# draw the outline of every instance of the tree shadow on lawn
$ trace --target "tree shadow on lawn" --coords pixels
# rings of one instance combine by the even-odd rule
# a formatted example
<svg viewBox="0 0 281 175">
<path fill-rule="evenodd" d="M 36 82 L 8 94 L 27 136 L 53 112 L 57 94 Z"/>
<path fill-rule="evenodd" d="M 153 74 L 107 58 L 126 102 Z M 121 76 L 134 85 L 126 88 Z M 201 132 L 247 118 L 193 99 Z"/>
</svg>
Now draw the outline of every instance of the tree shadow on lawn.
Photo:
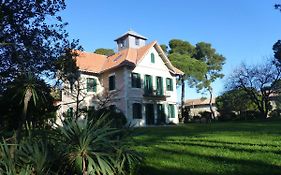
<svg viewBox="0 0 281 175">
<path fill-rule="evenodd" d="M 264 149 L 252 148 L 246 148 L 236 147 L 240 145 L 245 146 L 254 146 L 255 144 L 231 143 L 230 141 L 229 143 L 217 141 L 200 140 L 196 140 L 188 141 L 190 140 L 180 141 L 173 140 L 171 141 L 160 141 L 160 143 L 164 143 L 181 145 L 186 146 L 196 146 L 210 148 L 221 148 L 226 149 L 232 151 L 246 152 L 250 153 L 259 152 L 264 152 L 268 153 L 281 154 L 281 150 L 278 147 L 274 145 L 274 148 L 276 149 L 277 148 L 279 150 L 270 150 L 268 148 Z M 212 144 L 216 143 L 217 144 L 222 144 L 220 145 L 214 145 L 206 144 L 206 141 L 208 144 L 208 142 Z"/>
<path fill-rule="evenodd" d="M 239 145 L 248 146 L 262 146 L 260 147 L 265 146 L 273 147 L 277 148 L 275 147 L 280 147 L 280 145 L 278 145 L 267 143 L 254 143 L 238 142 L 222 141 L 206 139 L 201 139 L 195 138 L 197 139 L 189 139 L 189 141 L 207 142 L 212 143 L 227 144 Z"/>
<path fill-rule="evenodd" d="M 240 133 L 238 134 L 245 132 L 250 133 L 250 135 L 257 135 L 266 133 L 270 135 L 274 135 L 279 136 L 281 135 L 281 124 L 271 123 L 270 124 L 266 123 L 265 124 L 261 123 L 256 124 L 256 123 L 251 124 L 251 123 L 216 123 L 212 124 L 201 124 L 183 125 L 179 126 L 159 127 L 141 128 L 137 128 L 134 132 L 133 136 L 137 138 L 134 140 L 136 144 L 146 145 L 147 146 L 156 144 L 160 141 L 166 140 L 168 138 L 172 137 L 176 137 L 191 138 L 195 140 L 200 140 L 204 141 L 205 140 L 200 138 L 206 137 L 206 134 L 210 135 L 217 135 L 215 134 L 221 135 L 225 132 L 226 137 L 231 133 L 235 135 L 235 133 Z M 271 144 L 261 144 L 258 146 L 278 146 Z M 243 144 L 248 144 L 249 146 L 254 145 L 259 145 L 254 143 L 240 143 Z M 228 142 L 232 144 L 234 142 Z M 212 141 L 215 142 L 217 141 Z"/>
<path fill-rule="evenodd" d="M 197 158 L 211 160 L 212 162 L 216 162 L 219 164 L 229 164 L 227 165 L 235 164 L 241 167 L 241 169 L 233 171 L 228 171 L 226 168 L 226 170 L 223 174 L 227 175 L 234 174 L 240 174 L 238 175 L 246 174 L 244 175 L 253 174 L 258 174 L 263 175 L 267 174 L 274 175 L 280 175 L 281 173 L 281 167 L 256 160 L 251 160 L 237 159 L 219 156 L 198 154 L 190 152 L 186 150 L 173 150 L 165 148 L 157 148 L 161 151 L 167 153 L 176 154 L 182 156 L 199 157 Z M 246 169 L 251 171 L 245 171 L 245 168 L 242 167 L 249 167 Z M 199 169 L 200 165 L 198 165 Z"/>
<path fill-rule="evenodd" d="M 157 168 L 150 166 L 145 166 L 141 168 L 139 172 L 139 175 L 203 175 L 201 174 L 208 175 L 216 175 L 216 173 L 205 173 L 193 171 L 183 168 L 167 167 L 169 168 L 163 169 Z"/>
</svg>

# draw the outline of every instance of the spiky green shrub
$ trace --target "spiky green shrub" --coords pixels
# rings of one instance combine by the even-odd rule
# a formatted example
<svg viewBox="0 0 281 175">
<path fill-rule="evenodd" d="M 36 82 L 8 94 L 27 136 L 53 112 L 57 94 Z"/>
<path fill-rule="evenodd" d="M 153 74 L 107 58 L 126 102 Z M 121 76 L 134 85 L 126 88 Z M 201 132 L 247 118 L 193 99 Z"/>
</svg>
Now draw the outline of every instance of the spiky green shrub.
<svg viewBox="0 0 281 175">
<path fill-rule="evenodd" d="M 133 174 L 142 161 L 142 156 L 130 149 L 129 140 L 127 134 L 119 129 L 112 128 L 106 117 L 102 117 L 97 120 L 88 120 L 87 118 L 82 120 L 76 120 L 72 119 L 64 121 L 62 126 L 55 129 L 47 130 L 30 130 L 28 136 L 22 139 L 16 144 L 7 144 L 4 140 L 0 145 L 0 174 L 6 175 L 33 174 L 31 175 L 60 174 L 60 175 L 67 174 L 107 175 L 120 174 Z"/>
<path fill-rule="evenodd" d="M 105 123 L 106 117 L 103 117 L 95 121 L 86 119 L 78 121 L 72 120 L 68 120 L 64 121 L 63 126 L 59 128 L 60 135 L 61 153 L 62 157 L 66 160 L 63 166 L 72 169 L 75 173 L 90 174 L 100 174 L 104 175 L 109 174 L 109 175 L 116 174 L 129 174 L 134 171 L 135 167 L 141 162 L 142 158 L 138 154 L 131 150 L 125 149 L 124 144 L 124 139 L 119 137 L 120 130 L 116 129 L 110 127 L 110 122 Z"/>
<path fill-rule="evenodd" d="M 43 175 L 48 174 L 49 170 L 48 172 L 47 170 L 48 167 L 46 163 L 48 161 L 46 158 L 47 150 L 45 150 L 45 146 L 43 144 L 33 143 L 31 142 L 27 143 L 22 143 L 17 145 L 13 144 L 8 144 L 4 141 L 0 145 L 0 174 L 7 175 L 32 175 L 34 174 L 39 175 Z"/>
</svg>

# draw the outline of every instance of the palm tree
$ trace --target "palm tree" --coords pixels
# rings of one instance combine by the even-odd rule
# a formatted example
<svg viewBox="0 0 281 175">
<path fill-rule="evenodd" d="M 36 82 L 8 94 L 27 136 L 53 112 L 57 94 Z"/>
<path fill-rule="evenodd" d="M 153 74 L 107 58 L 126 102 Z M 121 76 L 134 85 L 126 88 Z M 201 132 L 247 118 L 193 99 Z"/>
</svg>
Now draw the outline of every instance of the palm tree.
<svg viewBox="0 0 281 175">
<path fill-rule="evenodd" d="M 31 104 L 31 99 L 35 108 L 40 101 L 43 105 L 45 101 L 46 103 L 46 94 L 49 92 L 45 92 L 46 88 L 44 87 L 46 86 L 44 81 L 39 79 L 37 76 L 29 72 L 29 73 L 21 75 L 16 79 L 14 81 L 11 85 L 10 88 L 14 89 L 15 91 L 13 98 L 18 99 L 20 99 L 20 104 L 22 104 L 23 105 L 21 117 L 18 122 L 18 126 L 16 134 L 16 140 L 19 141 L 22 132 L 21 132 L 24 125 L 25 124 L 26 129 L 30 128 L 31 120 L 28 116 L 28 109 Z"/>
</svg>

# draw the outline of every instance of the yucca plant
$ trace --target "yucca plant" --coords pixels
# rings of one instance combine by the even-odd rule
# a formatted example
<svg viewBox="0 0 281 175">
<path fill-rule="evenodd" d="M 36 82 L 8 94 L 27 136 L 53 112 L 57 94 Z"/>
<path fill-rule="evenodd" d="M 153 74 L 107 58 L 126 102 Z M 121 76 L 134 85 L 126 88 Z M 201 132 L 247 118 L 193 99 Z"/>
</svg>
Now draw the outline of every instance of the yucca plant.
<svg viewBox="0 0 281 175">
<path fill-rule="evenodd" d="M 139 155 L 135 154 L 135 152 L 130 152 L 128 148 L 126 151 L 120 142 L 124 141 L 117 136 L 120 135 L 120 130 L 116 129 L 110 127 L 110 122 L 105 122 L 107 116 L 104 116 L 95 121 L 86 119 L 82 120 L 67 120 L 63 122 L 63 126 L 59 128 L 59 130 L 61 137 L 60 143 L 61 145 L 61 154 L 66 161 L 70 168 L 76 172 L 76 173 L 85 175 L 88 174 L 102 175 L 123 174 L 127 174 L 128 170 L 133 167 L 134 162 L 140 162 L 141 159 Z M 66 167 L 68 165 L 62 165 Z"/>
<path fill-rule="evenodd" d="M 23 167 L 21 167 L 17 166 L 17 155 L 11 153 L 10 145 L 3 141 L 0 145 L 0 174 L 3 175 L 30 175 L 32 174 L 32 170 L 31 166 L 27 165 L 26 165 Z M 15 146 L 17 145 L 13 145 L 11 146 Z"/>
<path fill-rule="evenodd" d="M 52 160 L 49 155 L 51 155 L 48 148 L 48 144 L 37 138 L 29 137 L 22 139 L 20 143 L 16 144 L 7 144 L 4 140 L 0 145 L 0 174 L 9 175 L 38 175 L 55 174 L 51 170 Z"/>
<path fill-rule="evenodd" d="M 115 165 L 115 174 L 125 175 L 129 174 L 131 175 L 135 173 L 136 173 L 137 169 L 141 164 L 143 160 L 143 157 L 138 153 L 130 148 L 127 144 L 124 144 L 122 145 L 116 149 L 116 156 L 117 156 L 115 160 L 116 160 Z"/>
<path fill-rule="evenodd" d="M 21 167 L 28 165 L 33 168 L 32 169 L 34 174 L 39 175 L 44 175 L 49 174 L 51 173 L 50 169 L 51 165 L 51 160 L 52 160 L 49 155 L 48 145 L 47 143 L 42 141 L 43 140 L 34 140 L 29 138 L 26 140 L 22 141 L 20 145 L 18 146 L 17 155 L 18 159 L 17 160 L 17 164 Z"/>
<path fill-rule="evenodd" d="M 80 173 L 85 174 L 113 174 L 113 168 L 112 164 L 114 155 L 112 154 L 113 150 L 112 146 L 113 142 L 110 137 L 118 132 L 118 131 L 109 127 L 109 123 L 102 126 L 99 125 L 103 122 L 103 118 L 102 118 L 96 122 L 86 120 L 79 120 L 77 121 L 73 119 L 67 120 L 63 122 L 63 126 L 58 129 L 61 135 L 61 153 L 63 157 L 67 160 L 68 165 L 74 170 Z"/>
</svg>

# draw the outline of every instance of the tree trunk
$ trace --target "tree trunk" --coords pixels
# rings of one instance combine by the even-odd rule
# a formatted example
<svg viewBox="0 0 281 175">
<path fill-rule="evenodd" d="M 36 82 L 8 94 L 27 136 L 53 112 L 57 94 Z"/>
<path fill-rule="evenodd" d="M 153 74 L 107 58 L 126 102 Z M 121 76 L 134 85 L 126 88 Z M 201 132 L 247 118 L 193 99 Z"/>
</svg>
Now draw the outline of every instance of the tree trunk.
<svg viewBox="0 0 281 175">
<path fill-rule="evenodd" d="M 27 89 L 24 97 L 24 105 L 21 119 L 20 120 L 18 128 L 16 132 L 16 141 L 18 142 L 21 136 L 21 133 L 24 122 L 25 124 L 27 112 L 28 106 L 28 104 L 32 96 L 32 94 L 31 89 Z"/>
<path fill-rule="evenodd" d="M 85 158 L 82 158 L 82 173 L 83 175 L 87 175 L 87 171 L 86 162 Z"/>
<path fill-rule="evenodd" d="M 79 106 L 80 100 L 79 102 L 80 90 L 80 83 L 78 79 L 77 84 L 77 88 L 75 89 L 77 89 L 76 104 L 75 118 L 76 122 L 78 120 L 79 112 Z"/>
<path fill-rule="evenodd" d="M 181 86 L 182 84 L 181 88 L 182 86 L 181 93 L 181 109 L 180 107 L 181 113 L 181 117 L 180 118 L 182 123 L 184 120 L 184 115 L 183 117 L 184 113 L 184 106 L 185 92 L 185 84 L 183 74 L 181 77 Z"/>
<path fill-rule="evenodd" d="M 214 119 L 215 117 L 215 115 L 212 105 L 213 93 L 211 88 L 209 91 L 210 95 L 209 106 L 211 113 L 211 119 Z"/>
</svg>

